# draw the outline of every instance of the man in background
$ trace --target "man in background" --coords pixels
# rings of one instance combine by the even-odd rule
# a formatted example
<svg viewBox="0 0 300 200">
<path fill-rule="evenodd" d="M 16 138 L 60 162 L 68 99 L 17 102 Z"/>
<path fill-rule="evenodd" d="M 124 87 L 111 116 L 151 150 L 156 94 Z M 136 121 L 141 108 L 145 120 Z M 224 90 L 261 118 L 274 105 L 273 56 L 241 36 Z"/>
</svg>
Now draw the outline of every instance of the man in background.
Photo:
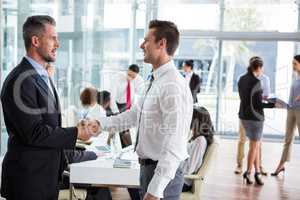
<svg viewBox="0 0 300 200">
<path fill-rule="evenodd" d="M 117 107 L 120 113 L 124 112 L 127 110 L 129 110 L 134 103 L 135 101 L 135 95 L 139 92 L 139 88 L 140 88 L 143 81 L 139 74 L 140 69 L 139 69 L 138 65 L 134 64 L 131 64 L 128 69 L 126 75 L 122 74 L 120 76 L 117 83 L 115 83 L 117 87 L 116 91 L 114 96 Z M 130 133 L 130 130 L 126 130 L 119 133 L 121 142 L 122 148 L 124 148 L 130 145 L 132 145 L 132 141 Z"/>
<path fill-rule="evenodd" d="M 183 66 L 184 76 L 186 80 L 189 85 L 190 89 L 192 93 L 193 98 L 193 102 L 195 103 L 199 102 L 197 100 L 197 94 L 200 93 L 202 80 L 198 75 L 193 72 L 194 62 L 193 60 L 186 60 Z"/>
</svg>

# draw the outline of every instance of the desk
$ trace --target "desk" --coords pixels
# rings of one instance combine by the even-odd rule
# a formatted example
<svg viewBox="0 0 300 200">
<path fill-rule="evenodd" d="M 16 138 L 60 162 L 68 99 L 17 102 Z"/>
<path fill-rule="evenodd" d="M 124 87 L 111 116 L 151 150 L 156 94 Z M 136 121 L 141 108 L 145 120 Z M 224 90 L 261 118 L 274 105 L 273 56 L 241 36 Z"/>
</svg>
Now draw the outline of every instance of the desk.
<svg viewBox="0 0 300 200">
<path fill-rule="evenodd" d="M 70 165 L 70 183 L 74 184 L 75 183 L 80 183 L 98 185 L 124 186 L 125 187 L 139 187 L 139 164 L 136 162 L 132 162 L 131 168 L 113 168 L 114 159 L 110 158 L 111 159 L 103 159 L 99 158 L 96 160 L 73 164 Z"/>
<path fill-rule="evenodd" d="M 106 156 L 100 157 L 96 160 L 83 162 L 79 163 L 75 163 L 70 165 L 70 199 L 74 198 L 73 197 L 72 192 L 73 192 L 72 188 L 75 183 L 98 185 L 111 186 L 128 187 L 132 188 L 136 188 L 140 187 L 139 180 L 140 167 L 137 160 L 137 155 L 133 151 L 133 146 L 121 150 L 115 155 L 111 152 L 106 154 Z M 114 168 L 113 166 L 116 156 L 120 156 L 120 154 L 122 158 L 131 160 L 131 168 Z M 87 150 L 91 150 L 97 153 L 101 153 L 101 151 L 97 151 L 96 146 L 100 145 L 105 145 L 106 140 L 98 138 L 89 146 L 87 146 Z"/>
</svg>

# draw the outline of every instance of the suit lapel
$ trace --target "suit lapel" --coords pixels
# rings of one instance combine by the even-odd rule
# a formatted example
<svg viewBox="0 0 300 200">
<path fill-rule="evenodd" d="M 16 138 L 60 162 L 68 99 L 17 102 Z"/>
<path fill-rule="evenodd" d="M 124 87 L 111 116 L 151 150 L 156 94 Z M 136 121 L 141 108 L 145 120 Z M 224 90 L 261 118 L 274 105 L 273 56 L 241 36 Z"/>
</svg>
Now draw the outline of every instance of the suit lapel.
<svg viewBox="0 0 300 200">
<path fill-rule="evenodd" d="M 23 58 L 22 62 L 21 60 L 21 65 L 24 66 L 25 69 L 23 70 L 28 70 L 32 71 L 32 75 L 34 79 L 35 79 L 39 89 L 42 95 L 44 93 L 48 100 L 50 100 L 51 99 L 53 104 L 54 104 L 56 109 L 57 109 L 57 104 L 55 104 L 59 102 L 56 102 L 55 98 L 51 92 L 48 86 L 42 78 L 36 71 L 33 66 L 28 62 L 26 58 Z M 49 96 L 50 98 L 48 98 Z"/>
<path fill-rule="evenodd" d="M 53 100 L 54 104 L 56 104 L 56 102 L 55 98 L 51 92 L 50 89 L 43 79 L 41 78 L 39 74 L 38 74 L 34 76 L 36 77 L 35 78 L 37 83 L 43 90 L 47 95 L 49 97 Z"/>
<path fill-rule="evenodd" d="M 192 90 L 194 83 L 194 72 L 191 77 L 190 84 L 189 85 Z"/>
<path fill-rule="evenodd" d="M 50 84 L 52 88 L 52 90 L 54 94 L 56 104 L 57 108 L 59 111 L 60 113 L 60 104 L 57 92 L 53 83 L 52 79 L 50 78 L 49 77 Z"/>
</svg>

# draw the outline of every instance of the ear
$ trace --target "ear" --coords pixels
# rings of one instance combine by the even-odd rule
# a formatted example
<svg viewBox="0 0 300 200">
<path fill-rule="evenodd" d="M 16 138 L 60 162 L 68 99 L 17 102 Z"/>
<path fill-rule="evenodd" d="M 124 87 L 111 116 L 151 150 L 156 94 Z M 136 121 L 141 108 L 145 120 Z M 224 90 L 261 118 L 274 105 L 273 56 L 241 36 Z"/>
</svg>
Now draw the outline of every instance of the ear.
<svg viewBox="0 0 300 200">
<path fill-rule="evenodd" d="M 166 49 L 167 43 L 167 42 L 166 38 L 162 38 L 159 42 L 159 47 L 163 49 Z"/>
<path fill-rule="evenodd" d="M 32 36 L 31 39 L 31 43 L 33 47 L 39 47 L 40 43 L 39 38 L 36 36 Z"/>
</svg>

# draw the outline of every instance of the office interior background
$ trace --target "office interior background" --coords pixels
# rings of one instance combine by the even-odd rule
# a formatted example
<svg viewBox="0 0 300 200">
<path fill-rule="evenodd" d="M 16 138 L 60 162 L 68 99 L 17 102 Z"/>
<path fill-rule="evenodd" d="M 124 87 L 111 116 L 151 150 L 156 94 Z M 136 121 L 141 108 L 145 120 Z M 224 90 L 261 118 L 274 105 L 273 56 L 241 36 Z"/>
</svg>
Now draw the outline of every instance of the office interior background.
<svg viewBox="0 0 300 200">
<path fill-rule="evenodd" d="M 202 79 L 201 91 L 198 96 L 199 104 L 207 108 L 213 117 L 214 124 L 219 134 L 226 136 L 236 136 L 238 129 L 238 119 L 239 99 L 237 89 L 237 78 L 246 71 L 248 61 L 250 57 L 256 55 L 263 58 L 265 74 L 270 77 L 271 85 L 271 93 L 275 96 L 287 101 L 292 77 L 292 59 L 295 54 L 300 53 L 300 0 L 146 0 L 0 0 L 0 16 L 1 38 L 0 59 L 1 85 L 7 75 L 18 63 L 24 55 L 25 51 L 22 36 L 22 26 L 27 16 L 39 14 L 47 14 L 53 16 L 57 22 L 57 30 L 60 42 L 57 59 L 54 64 L 56 69 L 54 79 L 60 98 L 66 126 L 68 123 L 68 113 L 72 110 L 79 108 L 80 104 L 79 95 L 82 88 L 88 85 L 92 85 L 100 89 L 106 87 L 113 87 L 112 74 L 119 71 L 126 71 L 130 64 L 137 63 L 141 68 L 141 76 L 146 79 L 152 67 L 143 62 L 143 55 L 139 46 L 143 39 L 149 21 L 153 19 L 169 20 L 176 23 L 181 32 L 180 46 L 176 53 L 174 58 L 176 66 L 180 69 L 184 60 L 193 58 L 195 65 L 194 70 Z M 264 130 L 265 138 L 281 139 L 284 135 L 286 114 L 285 110 L 275 109 L 266 110 L 266 120 Z M 0 111 L 1 125 L 1 155 L 6 152 L 7 135 L 2 113 Z"/>
</svg>

